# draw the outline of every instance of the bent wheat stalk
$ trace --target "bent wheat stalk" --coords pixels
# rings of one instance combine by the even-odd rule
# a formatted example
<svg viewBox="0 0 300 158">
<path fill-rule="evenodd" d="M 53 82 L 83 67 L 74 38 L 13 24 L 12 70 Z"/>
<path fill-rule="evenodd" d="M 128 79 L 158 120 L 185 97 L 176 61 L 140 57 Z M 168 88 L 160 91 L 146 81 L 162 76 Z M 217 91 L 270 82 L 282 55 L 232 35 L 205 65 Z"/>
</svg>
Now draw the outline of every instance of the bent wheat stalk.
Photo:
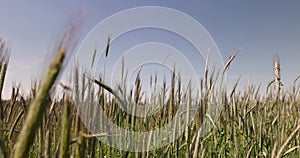
<svg viewBox="0 0 300 158">
<path fill-rule="evenodd" d="M 45 79 L 43 83 L 36 96 L 31 104 L 24 124 L 18 139 L 15 149 L 14 158 L 26 158 L 30 147 L 33 142 L 36 130 L 38 128 L 39 120 L 42 116 L 45 106 L 46 100 L 47 102 L 48 93 L 55 81 L 57 76 L 58 76 L 60 70 L 65 56 L 65 50 L 62 49 L 57 56 L 56 60 L 51 64 L 49 70 Z"/>
<path fill-rule="evenodd" d="M 298 120 L 298 124 L 295 128 L 287 138 L 283 144 L 282 144 L 277 153 L 275 158 L 280 158 L 282 156 L 283 152 L 286 147 L 297 133 L 300 129 L 300 120 Z"/>
<path fill-rule="evenodd" d="M 68 51 L 70 47 L 74 47 L 74 42 L 75 34 L 78 30 L 80 26 L 79 23 L 73 23 L 75 20 L 69 24 L 67 29 L 65 32 L 64 36 L 59 43 L 58 47 L 56 49 L 58 52 L 55 59 L 51 64 L 46 75 L 44 80 L 42 82 L 41 86 L 32 102 L 31 103 L 29 108 L 28 113 L 17 141 L 13 157 L 16 158 L 23 158 L 27 157 L 29 149 L 33 142 L 37 129 L 39 125 L 39 121 L 41 118 L 46 108 L 47 99 L 49 96 L 49 92 L 56 80 L 60 73 L 63 66 L 63 62 Z"/>
</svg>

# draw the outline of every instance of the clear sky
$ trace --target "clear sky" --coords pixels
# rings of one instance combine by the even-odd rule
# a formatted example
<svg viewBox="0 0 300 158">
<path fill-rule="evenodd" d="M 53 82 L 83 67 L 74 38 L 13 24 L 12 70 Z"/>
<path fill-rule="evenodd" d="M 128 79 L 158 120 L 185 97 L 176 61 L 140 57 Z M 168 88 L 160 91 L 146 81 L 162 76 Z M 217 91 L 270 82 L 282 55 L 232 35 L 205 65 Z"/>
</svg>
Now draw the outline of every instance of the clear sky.
<svg viewBox="0 0 300 158">
<path fill-rule="evenodd" d="M 42 64 L 47 61 L 46 56 L 50 51 L 63 26 L 72 14 L 82 11 L 86 14 L 86 23 L 82 33 L 83 37 L 98 23 L 107 17 L 122 10 L 140 6 L 160 6 L 172 8 L 178 10 L 187 14 L 194 18 L 205 27 L 215 41 L 220 50 L 221 54 L 225 60 L 237 49 L 242 49 L 232 64 L 228 73 L 229 84 L 233 82 L 240 76 L 242 76 L 241 83 L 246 83 L 248 79 L 255 85 L 261 83 L 264 85 L 273 79 L 273 57 L 277 52 L 281 58 L 282 74 L 282 81 L 286 88 L 300 73 L 300 1 L 293 0 L 289 1 L 273 0 L 267 0 L 263 1 L 255 0 L 245 2 L 236 0 L 218 1 L 214 1 L 206 0 L 202 1 L 156 0 L 115 0 L 89 1 L 69 0 L 61 1 L 57 0 L 47 1 L 30 0 L 26 1 L 20 1 L 12 0 L 0 2 L 0 36 L 4 37 L 8 42 L 9 46 L 12 50 L 5 86 L 4 93 L 5 98 L 9 97 L 9 93 L 12 85 L 21 83 L 23 89 L 22 93 L 28 93 L 32 79 L 40 75 L 45 68 Z"/>
</svg>

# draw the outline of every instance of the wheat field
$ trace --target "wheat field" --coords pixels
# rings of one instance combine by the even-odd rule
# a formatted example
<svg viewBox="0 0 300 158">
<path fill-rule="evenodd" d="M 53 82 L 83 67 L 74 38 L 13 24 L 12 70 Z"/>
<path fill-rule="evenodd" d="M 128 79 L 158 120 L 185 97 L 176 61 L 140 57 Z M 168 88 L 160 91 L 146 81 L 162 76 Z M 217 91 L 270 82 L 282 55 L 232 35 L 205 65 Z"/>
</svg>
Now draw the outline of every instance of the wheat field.
<svg viewBox="0 0 300 158">
<path fill-rule="evenodd" d="M 222 80 L 231 62 L 238 59 L 238 54 L 233 54 L 226 63 L 221 73 L 207 68 L 200 82 L 200 91 L 196 92 L 192 90 L 191 85 L 183 85 L 180 75 L 174 72 L 159 91 L 153 95 L 154 99 L 144 99 L 139 75 L 137 75 L 135 85 L 124 97 L 138 104 L 149 106 L 158 100 L 164 107 L 146 120 L 127 114 L 121 109 L 118 97 L 102 79 L 79 73 L 83 69 L 74 66 L 72 74 L 72 84 L 58 84 L 57 78 L 60 74 L 64 66 L 64 61 L 73 50 L 73 34 L 76 34 L 77 27 L 72 24 L 53 51 L 57 54 L 49 67 L 44 79 L 33 84 L 29 96 L 22 96 L 19 86 L 13 87 L 10 99 L 1 101 L 0 108 L 0 157 L 79 157 L 186 157 L 270 157 L 274 158 L 285 157 L 300 157 L 300 103 L 298 78 L 296 78 L 291 89 L 285 92 L 281 88 L 279 56 L 274 58 L 274 77 L 270 76 L 271 82 L 267 85 L 263 85 L 267 90 L 263 93 L 259 92 L 260 88 L 250 84 L 242 91 L 238 91 L 239 79 L 233 87 L 220 88 L 216 82 Z M 85 102 L 96 102 L 98 107 L 102 108 L 110 119 L 116 124 L 132 131 L 147 131 L 161 127 L 172 120 L 178 107 L 183 103 L 185 99 L 197 105 L 195 116 L 188 128 L 173 142 L 163 147 L 144 152 L 131 152 L 115 149 L 98 140 L 97 137 L 105 137 L 109 138 L 112 131 L 97 134 L 89 132 L 79 115 L 78 104 Z M 213 127 L 203 136 L 198 135 L 204 120 L 209 106 L 214 97 L 218 99 L 223 109 L 213 123 Z M 9 63 L 9 55 L 10 51 L 4 40 L 0 40 L 0 90 L 2 94 L 6 71 L 8 66 L 14 63 Z M 51 95 L 54 85 L 62 87 L 61 98 Z M 153 88 L 157 87 L 155 79 L 150 84 Z M 93 110 L 92 107 L 86 106 L 86 110 Z M 101 117 L 95 118 L 101 121 Z M 107 53 L 109 47 L 108 42 Z"/>
</svg>

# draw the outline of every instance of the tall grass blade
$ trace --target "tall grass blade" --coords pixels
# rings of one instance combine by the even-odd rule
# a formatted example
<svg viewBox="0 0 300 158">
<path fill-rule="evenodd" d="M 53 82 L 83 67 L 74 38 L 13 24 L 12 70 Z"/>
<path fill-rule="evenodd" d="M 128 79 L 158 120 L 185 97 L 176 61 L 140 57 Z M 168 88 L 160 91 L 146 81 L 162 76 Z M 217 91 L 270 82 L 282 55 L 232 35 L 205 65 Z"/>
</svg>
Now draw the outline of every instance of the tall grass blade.
<svg viewBox="0 0 300 158">
<path fill-rule="evenodd" d="M 35 137 L 35 134 L 38 128 L 39 122 L 46 108 L 47 99 L 49 95 L 50 90 L 55 82 L 61 71 L 66 54 L 70 50 L 66 50 L 73 46 L 72 40 L 74 40 L 74 35 L 78 30 L 74 28 L 78 27 L 71 23 L 70 27 L 65 33 L 65 38 L 67 39 L 62 39 L 57 48 L 58 53 L 55 59 L 51 64 L 45 77 L 38 91 L 36 96 L 31 103 L 28 112 L 27 116 L 23 125 L 22 129 L 15 147 L 14 158 L 23 158 L 27 157 L 29 149 L 32 144 Z"/>
</svg>

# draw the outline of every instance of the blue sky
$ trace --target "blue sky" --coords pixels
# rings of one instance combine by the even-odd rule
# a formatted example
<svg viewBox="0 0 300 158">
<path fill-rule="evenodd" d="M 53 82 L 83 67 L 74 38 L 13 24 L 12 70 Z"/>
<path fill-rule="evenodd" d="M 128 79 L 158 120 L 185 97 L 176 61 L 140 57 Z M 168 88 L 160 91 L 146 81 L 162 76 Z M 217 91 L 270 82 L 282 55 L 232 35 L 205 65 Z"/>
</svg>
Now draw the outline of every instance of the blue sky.
<svg viewBox="0 0 300 158">
<path fill-rule="evenodd" d="M 71 15 L 78 12 L 83 11 L 86 17 L 86 24 L 82 30 L 82 38 L 96 25 L 105 18 L 122 10 L 140 6 L 160 6 L 172 8 L 188 14 L 202 24 L 210 34 L 215 41 L 225 61 L 237 48 L 242 50 L 232 64 L 228 73 L 229 85 L 235 81 L 240 75 L 242 78 L 241 83 L 246 83 L 248 79 L 255 85 L 261 83 L 264 85 L 273 79 L 273 57 L 277 52 L 281 58 L 282 74 L 282 79 L 286 89 L 300 73 L 300 65 L 299 61 L 300 57 L 300 1 L 289 1 L 270 0 L 262 1 L 255 0 L 251 1 L 243 2 L 237 0 L 219 1 L 191 1 L 187 2 L 174 0 L 138 0 L 86 1 L 72 0 L 61 1 L 57 0 L 44 2 L 33 0 L 22 2 L 13 0 L 11 1 L 2 1 L 0 7 L 0 36 L 3 36 L 8 42 L 9 46 L 12 50 L 4 91 L 4 97 L 8 97 L 12 84 L 16 84 L 21 83 L 25 94 L 29 91 L 30 85 L 33 78 L 39 77 L 46 68 L 43 63 L 47 62 L 46 56 L 50 52 L 53 45 L 63 26 Z"/>
</svg>

